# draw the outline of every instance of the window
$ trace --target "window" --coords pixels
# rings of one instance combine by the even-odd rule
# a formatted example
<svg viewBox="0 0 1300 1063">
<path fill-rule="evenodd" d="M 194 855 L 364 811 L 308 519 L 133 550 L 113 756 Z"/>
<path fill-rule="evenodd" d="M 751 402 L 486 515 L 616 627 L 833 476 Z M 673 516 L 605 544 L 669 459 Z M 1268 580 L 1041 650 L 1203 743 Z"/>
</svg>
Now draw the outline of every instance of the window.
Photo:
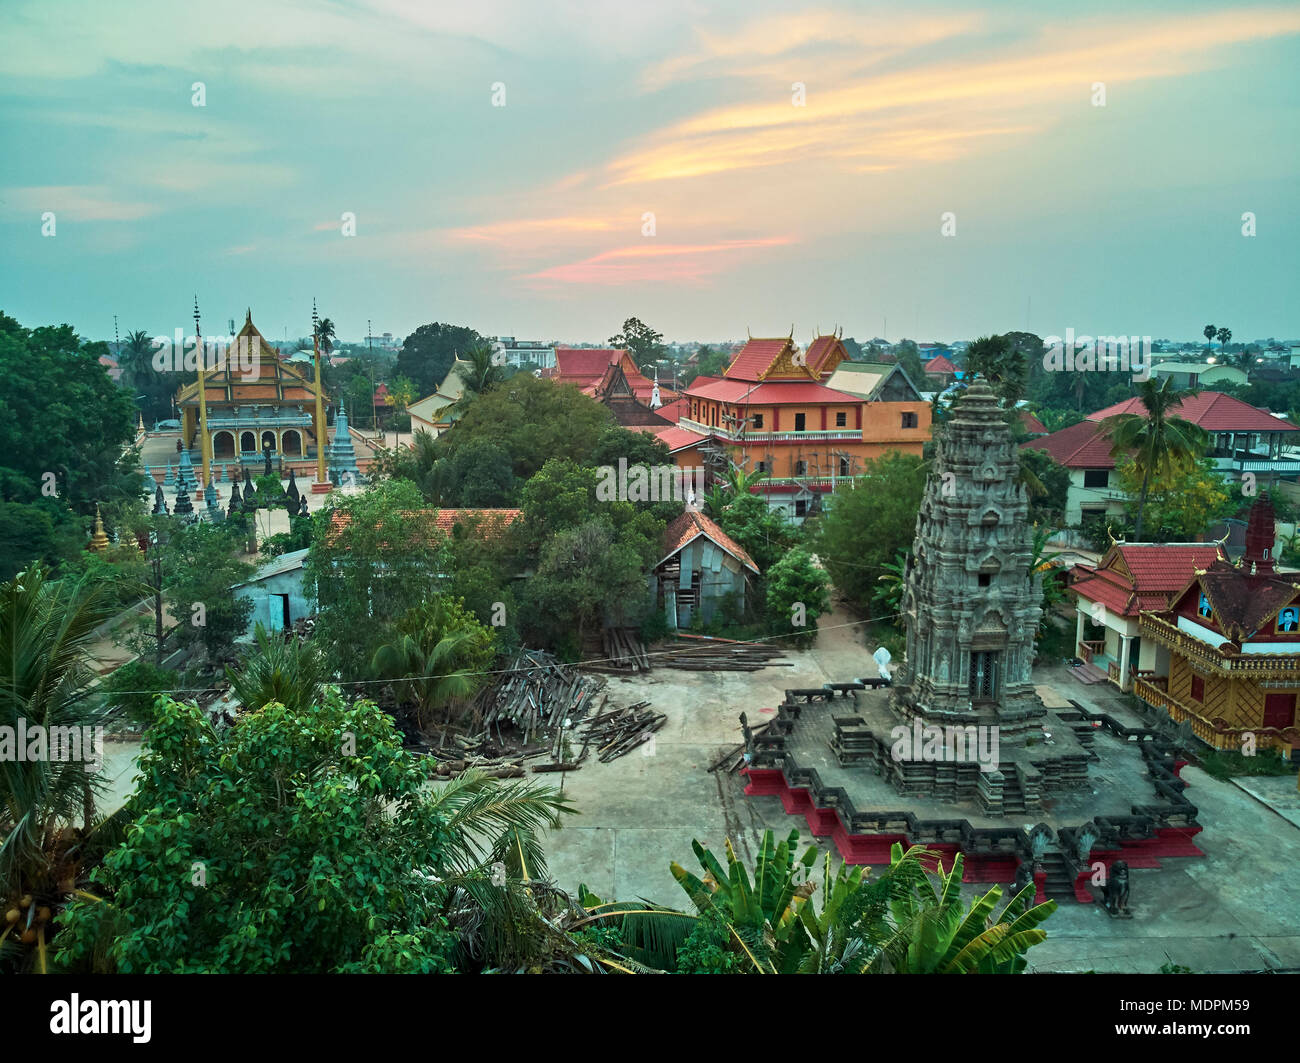
<svg viewBox="0 0 1300 1063">
<path fill-rule="evenodd" d="M 768 463 L 765 461 L 759 461 L 757 464 L 757 471 L 761 473 L 768 473 Z"/>
<path fill-rule="evenodd" d="M 1199 703 L 1204 703 L 1204 680 L 1201 676 L 1193 675 L 1191 678 L 1191 698 Z"/>
<path fill-rule="evenodd" d="M 801 499 L 795 501 L 795 515 L 801 517 L 806 515 L 807 509 L 807 501 Z"/>
<path fill-rule="evenodd" d="M 901 415 L 901 427 L 905 429 L 918 427 L 918 418 L 916 413 L 910 412 L 906 412 Z"/>
<path fill-rule="evenodd" d="M 835 415 L 836 420 L 835 421 L 836 427 L 845 427 L 847 423 L 847 412 L 837 412 Z"/>
<path fill-rule="evenodd" d="M 1109 470 L 1105 469 L 1088 469 L 1084 471 L 1084 482 L 1083 486 L 1086 488 L 1105 488 L 1109 486 Z"/>
<path fill-rule="evenodd" d="M 850 460 L 844 456 L 839 459 L 839 476 L 850 476 Z"/>
<path fill-rule="evenodd" d="M 806 426 L 806 415 L 803 413 L 795 413 L 795 431 L 804 431 Z"/>
<path fill-rule="evenodd" d="M 997 675 L 999 654 L 994 651 L 977 651 L 970 654 L 970 683 L 969 688 L 972 701 L 984 701 L 996 698 L 998 688 Z"/>
<path fill-rule="evenodd" d="M 990 587 L 992 577 L 990 573 L 978 573 L 978 585 L 981 587 Z"/>
<path fill-rule="evenodd" d="M 761 414 L 755 414 L 753 418 L 753 427 L 756 429 L 762 429 L 764 426 L 764 416 Z"/>
<path fill-rule="evenodd" d="M 807 461 L 800 460 L 795 462 L 795 476 L 803 476 L 807 474 Z"/>
</svg>

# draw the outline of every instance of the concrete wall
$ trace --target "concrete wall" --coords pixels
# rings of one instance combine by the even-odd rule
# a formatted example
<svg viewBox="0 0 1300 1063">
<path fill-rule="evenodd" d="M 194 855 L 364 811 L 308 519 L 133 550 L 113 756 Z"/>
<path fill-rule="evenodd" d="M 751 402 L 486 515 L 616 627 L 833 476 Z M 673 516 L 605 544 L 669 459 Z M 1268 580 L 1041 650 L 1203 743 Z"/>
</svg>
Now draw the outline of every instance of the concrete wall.
<svg viewBox="0 0 1300 1063">
<path fill-rule="evenodd" d="M 290 572 L 280 573 L 240 587 L 235 592 L 237 598 L 253 600 L 254 606 L 245 634 L 251 638 L 259 622 L 271 631 L 283 630 L 283 608 L 281 595 L 288 594 L 291 623 L 310 615 L 315 611 L 315 602 L 305 596 L 303 588 L 303 570 L 299 568 Z"/>
</svg>

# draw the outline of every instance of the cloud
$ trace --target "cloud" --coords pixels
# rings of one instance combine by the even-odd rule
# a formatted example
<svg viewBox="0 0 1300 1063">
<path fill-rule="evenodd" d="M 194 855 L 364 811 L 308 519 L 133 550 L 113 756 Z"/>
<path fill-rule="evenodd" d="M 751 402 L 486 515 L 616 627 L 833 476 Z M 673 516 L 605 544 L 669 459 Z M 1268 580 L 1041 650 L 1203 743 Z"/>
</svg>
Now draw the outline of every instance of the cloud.
<svg viewBox="0 0 1300 1063">
<path fill-rule="evenodd" d="M 157 204 L 116 199 L 106 186 L 59 186 L 48 185 L 4 189 L 3 198 L 9 206 L 17 211 L 53 211 L 60 220 L 83 221 L 134 221 L 158 213 L 160 209 Z"/>
<path fill-rule="evenodd" d="M 616 285 L 647 282 L 696 282 L 734 267 L 744 258 L 737 253 L 792 243 L 789 237 L 767 237 L 747 240 L 729 240 L 711 244 L 642 244 L 606 251 L 582 260 L 553 267 L 527 275 L 526 279 L 538 282 L 585 285 Z"/>
<path fill-rule="evenodd" d="M 953 128 L 939 137 L 949 146 L 939 157 L 952 158 L 993 137 L 1043 129 L 1061 118 L 1063 102 L 1072 98 L 1085 107 L 1092 82 L 1115 84 L 1188 74 L 1222 62 L 1230 44 L 1300 33 L 1300 10 L 1242 9 L 1227 13 L 1048 24 L 1033 40 L 1018 39 L 991 52 L 989 47 L 969 47 L 965 54 L 918 54 L 902 69 L 863 74 L 851 79 L 823 76 L 819 64 L 806 56 L 785 66 L 788 76 L 807 69 L 805 106 L 794 106 L 787 80 L 764 89 L 765 100 L 722 105 L 673 123 L 645 139 L 649 142 L 610 161 L 606 170 L 611 185 L 683 179 L 780 164 L 807 157 L 850 157 L 846 143 L 870 141 L 885 120 L 893 134 L 875 147 L 897 153 L 899 162 L 931 161 L 934 149 L 925 149 L 937 112 Z M 747 49 L 724 37 L 701 36 L 707 48 L 703 54 L 669 61 L 668 74 L 752 76 L 754 54 L 779 54 L 784 48 L 818 43 L 824 50 L 836 21 L 824 12 L 767 20 L 737 34 Z M 891 38 L 891 47 L 906 49 L 942 39 L 944 26 L 924 21 Z M 976 114 L 984 115 L 982 133 L 962 138 L 956 131 Z M 662 63 L 648 74 L 652 85 L 666 76 Z M 865 37 L 870 23 L 862 20 L 857 26 Z M 877 62 L 874 53 L 859 67 Z M 775 42 L 764 53 L 761 42 Z"/>
</svg>

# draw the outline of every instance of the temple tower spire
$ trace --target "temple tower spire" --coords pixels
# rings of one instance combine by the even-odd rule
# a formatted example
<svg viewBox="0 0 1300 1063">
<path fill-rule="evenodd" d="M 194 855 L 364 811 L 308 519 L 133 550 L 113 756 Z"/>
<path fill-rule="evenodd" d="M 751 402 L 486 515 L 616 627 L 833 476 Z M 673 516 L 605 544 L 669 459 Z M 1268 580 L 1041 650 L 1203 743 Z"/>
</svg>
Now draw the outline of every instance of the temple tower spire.
<svg viewBox="0 0 1300 1063">
<path fill-rule="evenodd" d="M 194 310 L 199 408 L 199 430 L 202 483 L 209 483 L 211 477 L 209 439 L 206 396 L 206 361 L 201 334 L 199 310 L 196 293 L 194 301 Z"/>
<path fill-rule="evenodd" d="M 317 468 L 316 483 L 326 483 L 326 451 L 327 439 L 322 386 L 322 375 L 319 336 L 319 318 L 314 298 L 312 315 L 313 331 L 315 410 L 315 433 L 317 444 Z"/>
</svg>

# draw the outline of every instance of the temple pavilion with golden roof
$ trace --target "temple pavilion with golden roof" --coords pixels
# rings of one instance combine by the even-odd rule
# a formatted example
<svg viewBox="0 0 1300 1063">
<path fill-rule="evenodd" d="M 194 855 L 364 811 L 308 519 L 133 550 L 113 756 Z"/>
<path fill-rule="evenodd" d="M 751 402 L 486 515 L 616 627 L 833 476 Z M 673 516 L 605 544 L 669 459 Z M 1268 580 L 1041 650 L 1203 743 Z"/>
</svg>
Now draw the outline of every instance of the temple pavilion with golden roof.
<svg viewBox="0 0 1300 1063">
<path fill-rule="evenodd" d="M 282 360 L 277 349 L 265 340 L 251 320 L 251 311 L 221 366 L 199 371 L 199 379 L 181 388 L 176 397 L 182 420 L 182 438 L 187 446 L 196 450 L 195 462 L 201 464 L 205 484 L 219 468 L 228 478 L 239 475 L 243 467 L 261 462 L 267 449 L 275 459 L 314 459 L 322 466 L 324 454 L 317 441 L 328 441 L 325 425 L 325 396 L 321 384 L 318 352 L 313 380 L 299 366 Z M 322 468 L 317 479 L 326 479 Z"/>
</svg>

